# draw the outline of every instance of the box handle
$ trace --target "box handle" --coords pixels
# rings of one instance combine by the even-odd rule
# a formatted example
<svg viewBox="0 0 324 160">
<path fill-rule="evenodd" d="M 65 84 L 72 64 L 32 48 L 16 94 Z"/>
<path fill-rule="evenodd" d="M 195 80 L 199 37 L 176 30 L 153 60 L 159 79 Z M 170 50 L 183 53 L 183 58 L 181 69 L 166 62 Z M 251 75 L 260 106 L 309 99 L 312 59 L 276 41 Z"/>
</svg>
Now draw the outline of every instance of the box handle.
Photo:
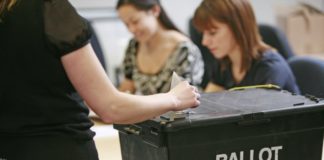
<svg viewBox="0 0 324 160">
<path fill-rule="evenodd" d="M 136 135 L 140 135 L 141 133 L 141 129 L 136 127 L 137 128 L 133 127 L 124 127 L 124 130 L 128 133 Z"/>
</svg>

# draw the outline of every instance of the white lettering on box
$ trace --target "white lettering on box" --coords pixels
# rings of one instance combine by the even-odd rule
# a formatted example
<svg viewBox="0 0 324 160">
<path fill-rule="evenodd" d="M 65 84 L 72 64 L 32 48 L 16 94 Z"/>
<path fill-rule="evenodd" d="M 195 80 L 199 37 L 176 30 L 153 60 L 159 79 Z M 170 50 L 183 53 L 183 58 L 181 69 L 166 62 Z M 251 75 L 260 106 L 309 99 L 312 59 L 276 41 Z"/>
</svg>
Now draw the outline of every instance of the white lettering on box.
<svg viewBox="0 0 324 160">
<path fill-rule="evenodd" d="M 250 160 L 253 160 L 254 158 L 254 150 L 250 150 Z"/>
<path fill-rule="evenodd" d="M 238 160 L 237 156 L 235 152 L 232 152 L 230 156 L 230 159 L 228 160 Z"/>
<path fill-rule="evenodd" d="M 227 155 L 225 154 L 220 154 L 216 155 L 216 160 L 227 160 Z"/>
<path fill-rule="evenodd" d="M 283 146 L 274 146 L 270 147 L 266 147 L 259 149 L 252 149 L 246 154 L 250 154 L 246 156 L 244 156 L 245 151 L 232 152 L 229 154 L 224 153 L 216 155 L 216 160 L 254 160 L 254 158 L 258 158 L 255 160 L 279 160 L 280 156 L 280 152 L 279 151 L 283 149 Z M 244 159 L 244 158 L 248 158 L 249 159 Z M 258 157 L 255 157 L 256 156 Z"/>
</svg>

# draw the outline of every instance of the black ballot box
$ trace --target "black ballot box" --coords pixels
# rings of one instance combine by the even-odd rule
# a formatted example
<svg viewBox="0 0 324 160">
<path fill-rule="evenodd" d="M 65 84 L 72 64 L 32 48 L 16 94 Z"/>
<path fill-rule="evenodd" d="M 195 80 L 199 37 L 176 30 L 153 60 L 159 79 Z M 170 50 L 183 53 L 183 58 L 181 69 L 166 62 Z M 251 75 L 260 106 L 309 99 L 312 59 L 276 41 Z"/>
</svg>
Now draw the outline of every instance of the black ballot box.
<svg viewBox="0 0 324 160">
<path fill-rule="evenodd" d="M 179 112 L 170 112 L 150 120 L 135 124 L 123 125 L 114 124 L 114 128 L 118 130 L 119 134 L 122 157 L 123 160 L 321 160 L 322 152 L 324 121 L 324 101 L 315 97 L 296 95 L 283 90 L 255 88 L 257 89 L 247 89 L 232 91 L 227 91 L 216 93 L 206 93 L 201 95 L 201 103 L 199 107 Z"/>
</svg>

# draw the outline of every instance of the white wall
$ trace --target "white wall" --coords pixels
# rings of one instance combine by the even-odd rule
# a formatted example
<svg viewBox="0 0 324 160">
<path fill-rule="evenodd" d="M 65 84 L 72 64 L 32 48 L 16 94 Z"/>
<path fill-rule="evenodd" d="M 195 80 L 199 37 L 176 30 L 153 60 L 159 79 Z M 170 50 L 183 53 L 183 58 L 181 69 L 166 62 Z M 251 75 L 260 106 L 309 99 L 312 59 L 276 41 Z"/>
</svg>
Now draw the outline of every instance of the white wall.
<svg viewBox="0 0 324 160">
<path fill-rule="evenodd" d="M 172 19 L 182 31 L 187 32 L 187 28 L 188 20 L 193 14 L 195 10 L 202 0 L 161 0 L 162 4 Z M 251 0 L 258 22 L 272 24 L 276 25 L 275 15 L 275 11 L 277 6 L 282 5 L 292 5 L 296 4 L 298 0 Z M 319 0 L 322 1 L 324 0 Z"/>
<path fill-rule="evenodd" d="M 266 23 L 276 25 L 276 21 L 275 17 L 276 13 L 276 9 L 278 6 L 285 5 L 293 5 L 297 4 L 298 0 L 251 0 L 255 13 L 257 20 L 260 23 Z"/>
<path fill-rule="evenodd" d="M 108 72 L 111 79 L 115 82 L 114 68 L 118 66 L 121 62 L 123 58 L 125 48 L 130 37 L 131 36 L 123 25 L 116 16 L 114 8 L 115 4 L 117 0 L 69 0 L 84 16 L 94 19 L 94 26 L 97 31 L 99 37 L 98 37 L 101 42 L 106 58 L 108 68 Z M 187 33 L 189 27 L 187 27 L 189 18 L 193 15 L 195 8 L 200 4 L 201 0 L 161 0 L 161 2 L 167 12 L 171 18 L 175 23 L 183 32 Z M 261 23 L 276 24 L 275 15 L 275 8 L 279 5 L 292 5 L 296 4 L 299 0 L 251 0 L 252 4 L 254 8 L 257 19 L 257 21 Z M 324 1 L 322 0 L 315 0 L 318 1 Z"/>
<path fill-rule="evenodd" d="M 116 3 L 117 0 L 69 0 L 72 4 L 78 8 L 97 8 L 114 7 Z"/>
<path fill-rule="evenodd" d="M 187 33 L 188 29 L 188 21 L 193 15 L 194 11 L 197 7 L 200 4 L 201 0 L 161 0 L 161 2 L 163 6 L 167 13 L 173 21 L 179 28 L 181 30 L 186 33 Z"/>
<path fill-rule="evenodd" d="M 98 37 L 102 45 L 102 48 L 105 54 L 105 57 L 106 65 L 108 69 L 108 73 L 110 77 L 114 84 L 116 84 L 116 80 L 115 69 L 116 67 L 120 66 L 121 63 L 124 56 L 124 53 L 129 40 L 131 37 L 126 28 L 122 22 L 118 20 L 108 20 L 106 21 L 98 21 L 94 23 L 94 27 L 97 33 L 98 33 Z"/>
</svg>

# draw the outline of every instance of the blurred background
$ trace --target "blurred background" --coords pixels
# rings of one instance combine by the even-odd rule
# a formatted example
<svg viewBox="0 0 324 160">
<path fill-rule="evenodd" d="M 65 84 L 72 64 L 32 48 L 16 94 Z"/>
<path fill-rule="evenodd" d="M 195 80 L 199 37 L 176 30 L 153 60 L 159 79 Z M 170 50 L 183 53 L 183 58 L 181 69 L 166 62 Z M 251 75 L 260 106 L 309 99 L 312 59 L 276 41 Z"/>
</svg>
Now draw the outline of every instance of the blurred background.
<svg viewBox="0 0 324 160">
<path fill-rule="evenodd" d="M 251 0 L 256 16 L 258 22 L 262 28 L 262 35 L 265 41 L 271 43 L 281 52 L 287 52 L 285 57 L 287 61 L 291 54 L 305 56 L 316 57 L 316 59 L 324 59 L 324 0 Z M 116 13 L 115 6 L 117 0 L 70 0 L 80 14 L 91 22 L 95 35 L 92 40 L 93 47 L 106 70 L 108 75 L 116 86 L 122 77 L 120 77 L 120 65 L 123 59 L 126 47 L 131 36 L 124 25 L 119 19 Z M 95 125 L 92 129 L 97 133 L 95 139 L 99 154 L 100 160 L 121 160 L 118 135 L 118 131 L 113 129 L 112 125 L 104 124 L 97 119 L 94 119 Z M 190 36 L 190 30 L 189 23 L 190 19 L 193 15 L 194 11 L 202 0 L 160 0 L 163 6 L 170 17 L 183 32 Z M 299 77 L 310 77 L 309 75 L 305 76 L 304 73 L 312 73 L 313 69 L 310 71 L 302 71 Z M 301 65 L 296 65 L 295 60 L 291 60 L 291 67 L 297 68 Z M 323 66 L 324 61 L 318 62 Z M 306 80 L 308 82 L 310 78 Z M 315 87 L 318 89 L 318 85 Z M 308 6 L 302 5 L 307 4 Z"/>
<path fill-rule="evenodd" d="M 116 84 L 119 78 L 116 74 L 116 69 L 120 64 L 123 58 L 125 48 L 131 35 L 128 32 L 125 26 L 118 18 L 115 9 L 116 0 L 69 0 L 77 9 L 81 15 L 90 20 L 96 33 L 100 49 L 103 53 L 103 57 L 107 72 L 114 83 Z M 301 3 L 307 3 L 319 11 L 324 11 L 324 0 L 251 0 L 254 8 L 258 23 L 267 24 L 283 29 L 278 23 L 278 15 L 280 14 L 288 8 L 292 8 Z M 192 16 L 195 9 L 202 0 L 161 0 L 162 4 L 171 18 L 183 32 L 189 34 L 189 20 Z M 320 44 L 324 47 L 324 40 Z"/>
</svg>

